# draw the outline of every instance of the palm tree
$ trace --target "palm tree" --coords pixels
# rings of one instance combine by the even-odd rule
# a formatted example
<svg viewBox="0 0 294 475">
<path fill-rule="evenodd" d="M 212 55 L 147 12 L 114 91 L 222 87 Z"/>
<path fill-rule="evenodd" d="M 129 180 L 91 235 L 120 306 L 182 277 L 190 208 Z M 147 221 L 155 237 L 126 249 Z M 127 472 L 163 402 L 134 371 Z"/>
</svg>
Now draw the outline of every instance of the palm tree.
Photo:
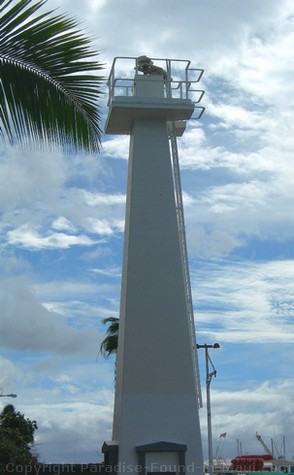
<svg viewBox="0 0 294 475">
<path fill-rule="evenodd" d="M 119 326 L 119 318 L 115 317 L 107 317 L 102 320 L 103 325 L 104 324 L 109 324 L 109 326 L 106 332 L 106 336 L 104 340 L 102 342 L 100 346 L 100 353 L 106 358 L 113 354 L 117 353 L 118 340 Z"/>
<path fill-rule="evenodd" d="M 5 143 L 25 143 L 28 139 L 31 144 L 52 142 L 69 148 L 74 147 L 89 151 L 99 150 L 101 134 L 97 101 L 100 97 L 101 76 L 96 75 L 102 69 L 102 65 L 92 58 L 98 53 L 90 48 L 90 39 L 78 30 L 78 21 L 61 14 L 56 16 L 52 11 L 40 13 L 38 11 L 48 0 L 0 0 L 0 139 Z"/>
</svg>

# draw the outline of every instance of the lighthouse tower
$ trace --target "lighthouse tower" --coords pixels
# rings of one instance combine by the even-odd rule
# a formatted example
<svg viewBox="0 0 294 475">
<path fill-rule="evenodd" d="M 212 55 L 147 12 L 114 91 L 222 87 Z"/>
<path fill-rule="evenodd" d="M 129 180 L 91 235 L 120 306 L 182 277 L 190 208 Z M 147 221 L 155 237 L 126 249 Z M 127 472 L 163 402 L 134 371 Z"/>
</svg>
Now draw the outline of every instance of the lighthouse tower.
<svg viewBox="0 0 294 475">
<path fill-rule="evenodd" d="M 197 113 L 198 118 L 204 110 L 198 104 L 204 92 L 194 88 L 204 71 L 191 69 L 189 61 L 152 59 L 144 56 L 139 58 L 115 58 L 109 80 L 109 112 L 106 125 L 106 134 L 130 134 L 129 162 L 121 297 L 119 339 L 117 356 L 115 402 L 112 441 L 104 443 L 102 448 L 108 470 L 119 474 L 138 472 L 144 475 L 163 473 L 174 474 L 192 472 L 198 475 L 203 473 L 202 446 L 198 412 L 200 395 L 194 324 L 186 249 L 176 135 L 184 133 L 185 121 Z M 126 64 L 132 73 L 131 79 L 126 79 L 126 68 Z M 189 97 L 196 94 L 196 103 Z"/>
</svg>

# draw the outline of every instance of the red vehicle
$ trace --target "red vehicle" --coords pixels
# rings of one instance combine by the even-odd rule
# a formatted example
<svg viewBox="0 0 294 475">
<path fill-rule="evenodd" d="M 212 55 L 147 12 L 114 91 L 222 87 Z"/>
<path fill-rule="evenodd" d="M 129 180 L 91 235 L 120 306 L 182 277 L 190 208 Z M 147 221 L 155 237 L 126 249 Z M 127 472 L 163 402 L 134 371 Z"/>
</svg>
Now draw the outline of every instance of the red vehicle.
<svg viewBox="0 0 294 475">
<path fill-rule="evenodd" d="M 270 460 L 274 459 L 273 458 L 271 454 L 264 454 L 260 455 L 242 455 L 238 456 L 231 460 L 231 463 L 230 470 L 258 471 L 262 471 L 263 469 L 264 461 Z"/>
</svg>

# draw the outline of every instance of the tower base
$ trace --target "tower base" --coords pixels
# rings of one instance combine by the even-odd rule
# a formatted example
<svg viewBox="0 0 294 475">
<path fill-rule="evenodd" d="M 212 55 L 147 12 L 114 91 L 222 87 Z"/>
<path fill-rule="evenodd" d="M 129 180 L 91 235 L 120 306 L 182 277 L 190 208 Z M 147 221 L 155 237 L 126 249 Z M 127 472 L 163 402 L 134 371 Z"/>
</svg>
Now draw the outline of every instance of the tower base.
<svg viewBox="0 0 294 475">
<path fill-rule="evenodd" d="M 196 467 L 194 462 L 186 464 L 186 457 L 187 445 L 178 443 L 163 441 L 146 444 L 134 447 L 136 454 L 136 463 L 132 465 L 119 461 L 118 453 L 119 449 L 118 443 L 113 441 L 103 443 L 102 451 L 104 454 L 104 465 L 105 473 L 112 475 L 122 474 L 125 473 L 147 475 L 157 475 L 161 474 L 170 475 L 182 475 L 186 473 L 200 473 L 199 467 Z"/>
</svg>

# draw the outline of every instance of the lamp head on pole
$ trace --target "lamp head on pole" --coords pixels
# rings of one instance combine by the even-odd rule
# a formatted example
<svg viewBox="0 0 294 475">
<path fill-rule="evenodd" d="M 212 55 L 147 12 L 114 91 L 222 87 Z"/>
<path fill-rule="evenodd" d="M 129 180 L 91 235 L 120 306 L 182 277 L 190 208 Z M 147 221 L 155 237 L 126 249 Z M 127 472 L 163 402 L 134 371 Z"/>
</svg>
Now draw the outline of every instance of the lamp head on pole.
<svg viewBox="0 0 294 475">
<path fill-rule="evenodd" d="M 220 347 L 219 343 L 215 343 L 210 345 L 206 344 L 201 344 L 203 345 L 198 344 L 196 345 L 197 349 L 203 348 L 207 349 L 209 348 L 216 349 L 220 348 Z"/>
</svg>

